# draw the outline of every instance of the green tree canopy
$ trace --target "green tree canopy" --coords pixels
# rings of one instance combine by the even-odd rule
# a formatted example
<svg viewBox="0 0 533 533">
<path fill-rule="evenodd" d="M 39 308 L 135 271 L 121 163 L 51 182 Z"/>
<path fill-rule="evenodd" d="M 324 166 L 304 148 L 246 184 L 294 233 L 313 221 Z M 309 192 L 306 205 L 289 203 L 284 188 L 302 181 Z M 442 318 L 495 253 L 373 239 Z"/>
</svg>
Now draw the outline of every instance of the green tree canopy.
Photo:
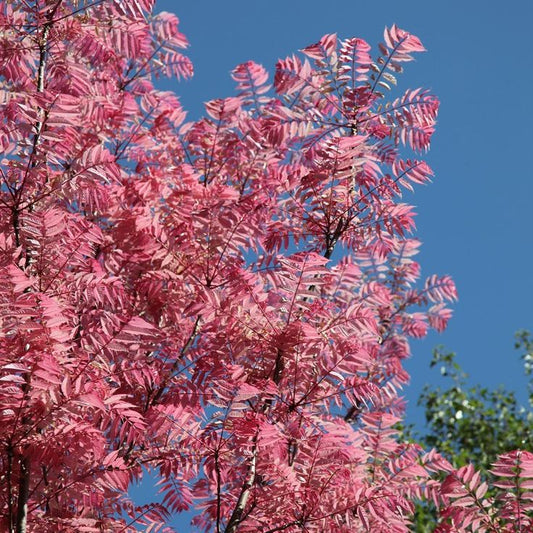
<svg viewBox="0 0 533 533">
<path fill-rule="evenodd" d="M 440 374 L 446 378 L 447 386 L 425 385 L 417 404 L 424 408 L 426 423 L 424 431 L 414 430 L 412 426 L 404 428 L 406 435 L 428 449 L 436 448 L 458 468 L 473 462 L 486 475 L 498 455 L 516 449 L 533 450 L 533 349 L 533 339 L 529 331 L 519 331 L 516 335 L 515 348 L 521 352 L 525 374 L 528 378 L 527 387 L 529 405 L 523 405 L 517 398 L 515 392 L 508 390 L 502 386 L 493 389 L 477 384 L 472 386 L 468 382 L 468 376 L 457 361 L 455 353 L 447 351 L 442 347 L 436 347 L 429 367 L 440 369 Z M 417 506 L 415 517 L 414 531 L 421 533 L 432 531 L 436 524 L 436 512 L 434 508 L 426 504 Z"/>
</svg>

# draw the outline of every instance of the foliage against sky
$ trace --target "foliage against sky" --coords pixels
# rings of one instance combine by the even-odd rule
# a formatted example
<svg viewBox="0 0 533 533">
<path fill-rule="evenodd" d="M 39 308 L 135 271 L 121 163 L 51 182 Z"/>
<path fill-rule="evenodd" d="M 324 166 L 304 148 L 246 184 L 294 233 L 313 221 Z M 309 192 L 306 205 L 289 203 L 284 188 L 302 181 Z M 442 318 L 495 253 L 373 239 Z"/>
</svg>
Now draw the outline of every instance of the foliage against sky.
<svg viewBox="0 0 533 533">
<path fill-rule="evenodd" d="M 527 391 L 529 398 L 528 405 L 521 405 L 514 390 L 506 390 L 503 386 L 493 389 L 477 384 L 473 386 L 456 359 L 456 354 L 448 352 L 441 347 L 435 349 L 430 365 L 444 377 L 447 386 L 426 385 L 419 399 L 419 405 L 423 407 L 426 422 L 422 429 L 410 427 L 404 429 L 404 434 L 422 444 L 425 449 L 436 448 L 457 467 L 463 467 L 471 463 L 475 464 L 485 478 L 490 479 L 491 466 L 498 456 L 516 449 L 533 450 L 533 382 L 532 377 L 533 343 L 529 332 L 521 331 L 516 334 L 515 348 L 520 350 L 525 374 L 528 379 Z M 413 530 L 417 533 L 423 533 L 433 531 L 439 519 L 434 503 L 424 502 L 417 505 Z M 498 490 L 493 487 L 488 490 L 493 496 Z"/>
<path fill-rule="evenodd" d="M 1 402 L 1 500 L 4 528 L 10 532 L 165 530 L 169 515 L 191 508 L 198 510 L 193 525 L 205 531 L 408 531 L 414 498 L 432 498 L 441 505 L 446 527 L 512 531 L 517 520 L 527 528 L 532 454 L 517 452 L 500 457 L 495 473 L 502 478 L 502 507 L 483 499 L 484 487 L 471 466 L 456 472 L 439 454 L 398 440 L 393 427 L 405 410 L 398 391 L 409 379 L 401 363 L 409 354 L 408 337 L 424 337 L 429 327 L 442 331 L 451 315 L 445 303 L 457 297 L 450 277 L 432 275 L 419 285 L 412 207 L 402 202 L 401 191 L 429 181 L 433 172 L 420 156 L 429 148 L 438 109 L 437 97 L 419 88 L 388 102 L 387 93 L 414 53 L 425 51 L 418 38 L 394 26 L 385 30 L 384 41 L 375 52 L 361 39 L 340 40 L 331 33 L 299 54 L 279 61 L 272 80 L 262 66 L 248 61 L 232 71 L 238 95 L 206 103 L 206 117 L 189 124 L 175 94 L 154 89 L 154 76 L 190 77 L 193 67 L 182 51 L 187 43 L 174 14 L 151 15 L 152 1 L 86 3 L 63 0 L 34 2 L 0 2 L 1 48 L 2 147 L 0 200 Z M 128 488 L 147 468 L 158 475 L 164 503 L 137 507 L 128 497 Z M 432 474 L 449 474 L 442 486 Z"/>
</svg>

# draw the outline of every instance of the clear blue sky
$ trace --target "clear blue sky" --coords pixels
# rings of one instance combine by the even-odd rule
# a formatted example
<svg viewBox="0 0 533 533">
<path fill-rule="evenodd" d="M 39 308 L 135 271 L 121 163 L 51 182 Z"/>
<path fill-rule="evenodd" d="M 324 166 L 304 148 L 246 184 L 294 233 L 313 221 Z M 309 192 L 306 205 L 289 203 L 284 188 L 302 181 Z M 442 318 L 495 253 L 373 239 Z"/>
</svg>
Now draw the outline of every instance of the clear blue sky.
<svg viewBox="0 0 533 533">
<path fill-rule="evenodd" d="M 501 383 L 518 391 L 524 401 L 522 365 L 512 347 L 514 332 L 520 328 L 533 329 L 533 173 L 530 166 L 533 149 L 533 2 L 529 0 L 445 0 L 382 0 L 378 2 L 355 0 L 270 0 L 266 1 L 240 0 L 181 2 L 158 0 L 155 9 L 176 12 L 191 45 L 187 53 L 196 67 L 194 80 L 164 85 L 179 95 L 192 120 L 202 115 L 202 102 L 232 95 L 233 85 L 229 72 L 238 64 L 252 58 L 272 72 L 277 59 L 317 41 L 323 34 L 336 32 L 342 38 L 356 36 L 366 39 L 373 47 L 381 40 L 384 26 L 394 23 L 420 37 L 428 51 L 408 66 L 399 83 L 402 88 L 428 87 L 442 100 L 438 128 L 427 160 L 437 174 L 433 183 L 405 199 L 417 207 L 417 236 L 424 242 L 419 260 L 424 274 L 452 274 L 458 287 L 460 301 L 454 306 L 454 316 L 446 332 L 413 344 L 413 357 L 407 364 L 413 383 L 405 392 L 410 404 L 407 420 L 421 422 L 420 412 L 413 407 L 424 383 L 437 377 L 427 369 L 433 347 L 440 342 L 458 353 L 459 361 L 472 380 L 492 387 Z"/>
</svg>

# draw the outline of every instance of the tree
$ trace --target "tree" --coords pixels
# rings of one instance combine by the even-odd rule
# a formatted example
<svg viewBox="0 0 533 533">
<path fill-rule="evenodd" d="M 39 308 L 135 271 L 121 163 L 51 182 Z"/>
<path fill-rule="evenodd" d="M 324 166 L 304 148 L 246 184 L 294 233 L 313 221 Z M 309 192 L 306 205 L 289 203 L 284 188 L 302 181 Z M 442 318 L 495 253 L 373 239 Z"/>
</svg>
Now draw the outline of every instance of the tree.
<svg viewBox="0 0 533 533">
<path fill-rule="evenodd" d="M 432 276 L 419 288 L 412 208 L 401 202 L 401 190 L 429 181 L 432 169 L 415 155 L 402 159 L 401 151 L 424 152 L 429 148 L 439 101 L 424 89 L 411 90 L 388 103 L 385 97 L 405 63 L 424 48 L 418 38 L 392 25 L 373 60 L 367 42 L 327 35 L 297 56 L 278 61 L 272 91 L 264 68 L 250 61 L 233 70 L 238 95 L 206 103 L 207 117 L 189 124 L 176 96 L 156 89 L 152 80 L 161 75 L 190 77 L 193 66 L 181 52 L 187 43 L 173 14 L 152 14 L 153 0 L 119 1 L 39 0 L 17 3 L 0 0 L 2 120 L 1 124 L 0 259 L 1 478 L 2 528 L 10 533 L 163 530 L 169 514 L 196 507 L 195 527 L 208 531 L 407 531 L 415 498 L 432 498 L 441 503 L 445 520 L 458 530 L 472 524 L 507 530 L 515 523 L 527 524 L 532 455 L 522 451 L 500 458 L 496 469 L 508 491 L 502 510 L 470 499 L 466 491 L 480 491 L 473 469 L 455 471 L 443 457 L 397 439 L 394 425 L 404 413 L 399 390 L 409 379 L 401 363 L 409 354 L 408 336 L 422 337 L 430 326 L 442 331 L 450 315 L 445 303 L 457 297 L 451 278 Z M 159 477 L 163 503 L 137 507 L 128 498 L 128 487 L 148 469 Z M 442 485 L 433 473 L 450 473 Z"/>
<path fill-rule="evenodd" d="M 533 449 L 533 414 L 528 407 L 520 405 L 513 391 L 508 391 L 501 387 L 491 390 L 480 385 L 467 387 L 467 376 L 456 361 L 454 353 L 447 353 L 440 349 L 434 351 L 431 367 L 440 365 L 441 374 L 452 381 L 453 385 L 444 390 L 426 385 L 418 403 L 424 407 L 427 425 L 427 433 L 418 436 L 423 445 L 430 448 L 435 447 L 458 466 L 463 466 L 469 462 L 474 462 L 478 468 L 488 471 L 499 454 L 517 449 Z M 517 348 L 523 348 L 526 352 L 522 355 L 526 375 L 531 375 L 531 340 L 526 332 L 517 333 Z M 529 385 L 530 405 L 533 401 L 533 389 L 531 381 Z"/>
<path fill-rule="evenodd" d="M 508 453 L 516 449 L 533 450 L 533 414 L 530 409 L 533 404 L 533 383 L 530 378 L 528 386 L 530 408 L 520 405 L 514 392 L 501 387 L 491 390 L 480 385 L 468 386 L 467 377 L 455 359 L 456 354 L 437 348 L 434 352 L 430 367 L 439 367 L 441 375 L 452 382 L 449 386 L 443 389 L 429 385 L 425 386 L 418 402 L 425 410 L 426 425 L 423 433 L 407 427 L 406 434 L 427 449 L 435 448 L 458 468 L 466 466 L 470 463 L 475 464 L 485 478 L 490 478 L 491 466 L 501 454 Z M 531 376 L 533 344 L 530 334 L 524 330 L 516 334 L 515 348 L 521 350 L 526 376 Z M 417 510 L 416 531 L 432 531 L 438 520 L 434 506 L 420 505 Z M 487 492 L 494 497 L 498 491 L 494 487 Z"/>
</svg>

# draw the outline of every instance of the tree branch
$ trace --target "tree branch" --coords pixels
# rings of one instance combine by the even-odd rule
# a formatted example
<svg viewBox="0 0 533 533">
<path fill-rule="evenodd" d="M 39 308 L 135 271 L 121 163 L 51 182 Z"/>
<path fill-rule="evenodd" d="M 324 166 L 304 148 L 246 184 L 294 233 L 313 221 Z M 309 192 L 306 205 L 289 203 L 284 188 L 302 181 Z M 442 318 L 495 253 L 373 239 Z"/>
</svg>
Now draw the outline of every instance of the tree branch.
<svg viewBox="0 0 533 533">
<path fill-rule="evenodd" d="M 216 533 L 220 533 L 221 513 L 221 477 L 219 461 L 218 462 L 219 456 L 219 451 L 220 450 L 216 449 L 214 458 L 215 462 L 215 468 L 217 484 L 217 503 L 216 526 Z"/>
<path fill-rule="evenodd" d="M 225 529 L 225 533 L 235 533 L 243 518 L 244 512 L 250 496 L 252 488 L 255 482 L 256 470 L 256 438 L 254 438 L 254 444 L 252 450 L 252 455 L 248 469 L 246 479 L 243 485 L 235 508 Z"/>
<path fill-rule="evenodd" d="M 12 482 L 11 480 L 13 464 L 13 448 L 11 443 L 8 443 L 7 448 L 7 469 L 6 476 L 8 507 L 9 533 L 13 533 L 14 529 L 13 498 L 12 487 Z"/>
<path fill-rule="evenodd" d="M 20 458 L 20 468 L 19 487 L 17 511 L 16 526 L 16 533 L 26 533 L 28 506 L 31 469 L 31 461 L 29 457 L 25 456 Z"/>
<path fill-rule="evenodd" d="M 17 509 L 16 526 L 15 533 L 26 533 L 27 528 L 28 506 L 31 472 L 31 457 L 24 455 L 19 458 L 19 475 Z M 44 92 L 44 81 L 48 48 L 48 41 L 49 33 L 53 24 L 53 17 L 61 4 L 62 0 L 58 0 L 47 14 L 47 20 L 43 27 L 42 33 L 39 39 L 39 62 L 37 74 L 37 92 L 40 93 Z M 40 141 L 43 125 L 46 118 L 46 113 L 44 113 L 44 118 L 38 120 L 35 126 L 35 131 L 32 146 L 32 151 L 29 158 L 25 176 L 17 192 L 17 202 L 14 207 L 13 216 L 13 225 L 17 247 L 20 243 L 20 235 L 19 206 L 23 191 L 25 181 L 28 175 L 29 171 L 34 165 L 34 161 Z M 26 394 L 30 387 L 30 381 L 28 377 L 26 383 L 23 388 Z M 25 267 L 29 266 L 29 253 L 26 253 Z M 22 423 L 24 424 L 28 422 L 23 418 Z"/>
</svg>

